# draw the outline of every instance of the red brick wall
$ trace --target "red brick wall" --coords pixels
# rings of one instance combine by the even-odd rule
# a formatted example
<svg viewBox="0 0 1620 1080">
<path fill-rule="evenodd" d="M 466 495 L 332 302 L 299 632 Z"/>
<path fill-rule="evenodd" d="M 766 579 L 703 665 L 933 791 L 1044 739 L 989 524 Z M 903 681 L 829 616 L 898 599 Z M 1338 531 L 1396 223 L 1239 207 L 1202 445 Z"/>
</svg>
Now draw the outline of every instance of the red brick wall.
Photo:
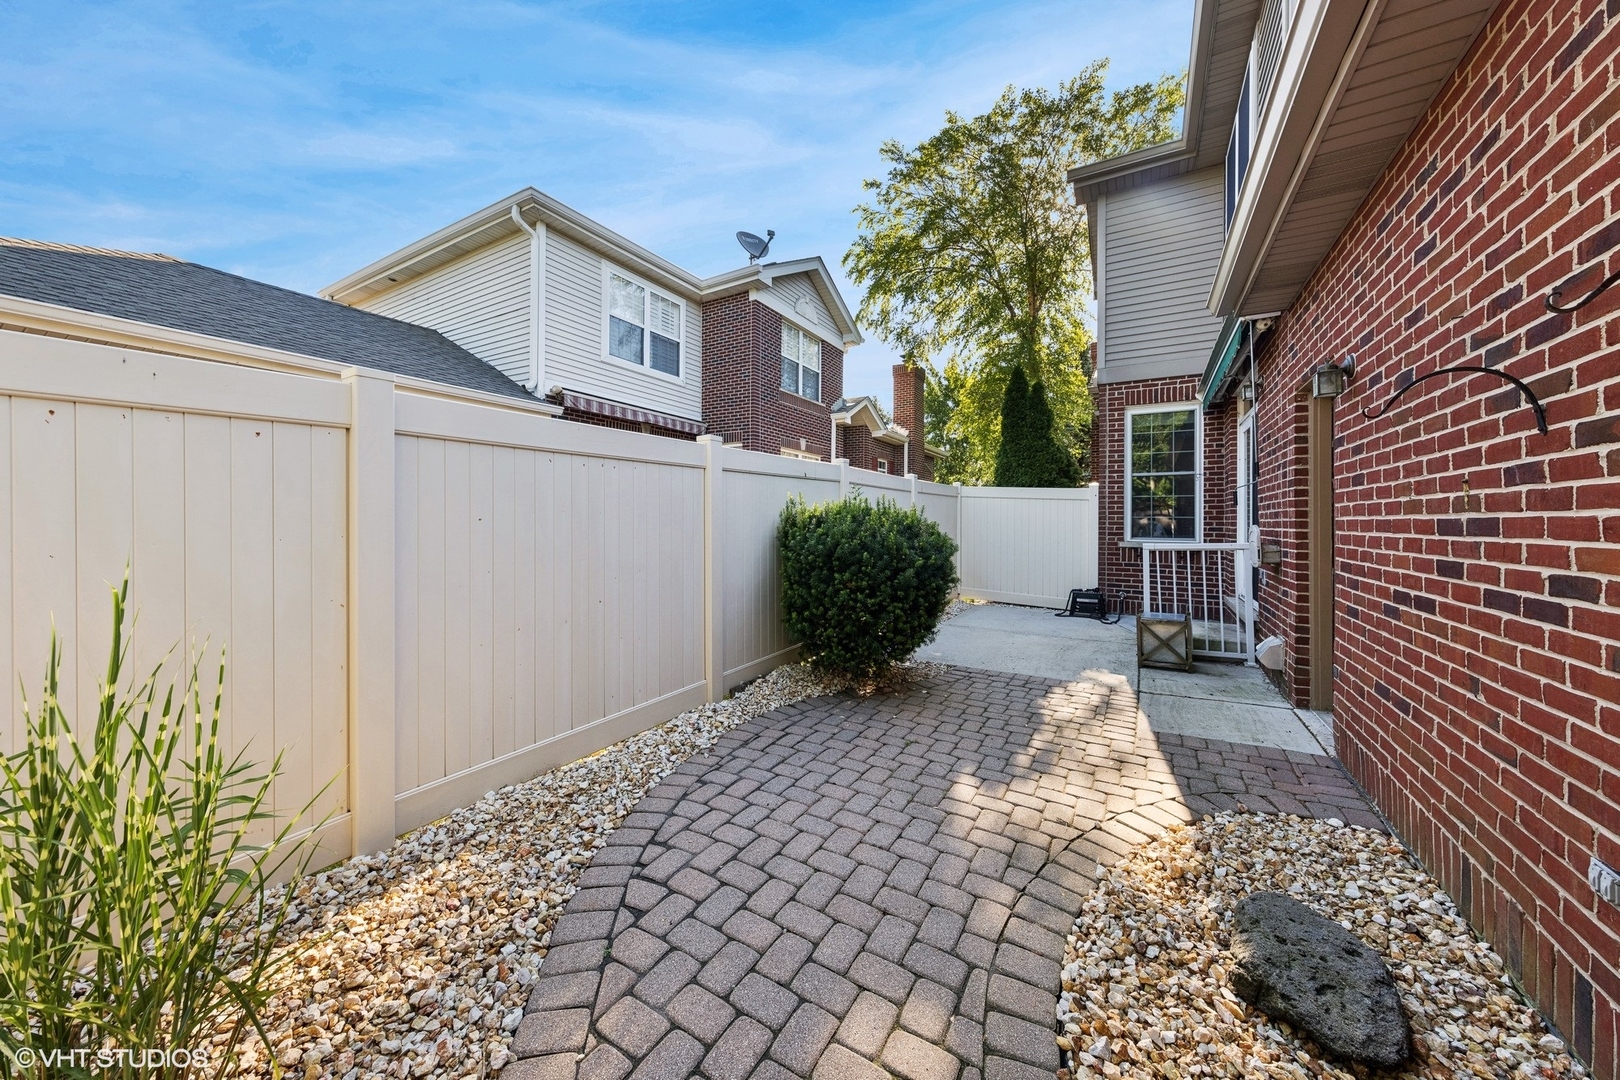
<svg viewBox="0 0 1620 1080">
<path fill-rule="evenodd" d="M 842 350 L 822 342 L 821 403 L 781 391 L 781 316 L 743 293 L 706 302 L 703 308 L 703 411 L 708 430 L 750 450 L 777 454 L 783 448 L 803 449 L 830 460 L 830 405 L 842 396 Z"/>
<path fill-rule="evenodd" d="M 838 456 L 847 460 L 852 467 L 866 469 L 875 468 L 872 464 L 874 441 L 870 430 L 862 424 L 841 425 L 838 430 Z"/>
<path fill-rule="evenodd" d="M 1571 299 L 1620 266 L 1620 0 L 1507 0 L 1425 116 L 1275 334 L 1262 359 L 1262 531 L 1283 544 L 1285 560 L 1261 600 L 1282 626 L 1299 626 L 1303 546 L 1301 380 L 1320 359 L 1357 353 L 1357 379 L 1336 405 L 1336 736 L 1344 762 L 1516 972 L 1526 988 L 1603 1080 L 1618 1076 L 1616 1036 L 1620 981 L 1620 910 L 1599 900 L 1584 880 L 1591 855 L 1620 867 L 1620 464 L 1620 287 L 1573 317 L 1548 313 L 1542 297 L 1562 283 Z M 1516 392 L 1493 377 L 1461 375 L 1422 384 L 1385 418 L 1362 418 L 1413 375 L 1458 363 L 1490 365 L 1529 381 L 1546 404 L 1550 435 L 1540 436 Z"/>
<path fill-rule="evenodd" d="M 892 367 L 894 414 L 895 423 L 907 430 L 909 437 L 909 469 L 922 480 L 930 481 L 934 479 L 932 463 L 925 452 L 924 386 L 925 372 L 920 366 L 915 367 L 899 364 Z"/>
<path fill-rule="evenodd" d="M 892 475 L 901 476 L 905 475 L 905 447 L 884 443 L 873 442 L 872 458 L 869 468 L 882 471 L 879 461 L 884 462 L 887 466 L 886 471 Z"/>
<path fill-rule="evenodd" d="M 1140 608 L 1142 563 L 1139 548 L 1121 546 L 1125 536 L 1125 469 L 1124 418 L 1126 409 L 1140 405 L 1177 404 L 1197 399 L 1198 376 L 1178 377 L 1092 385 L 1095 408 L 1091 448 L 1092 474 L 1099 491 L 1099 585 L 1111 596 L 1122 593 L 1128 612 L 1136 613 Z M 1230 404 L 1203 415 L 1203 539 L 1207 542 L 1228 542 L 1234 539 L 1235 414 Z"/>
</svg>

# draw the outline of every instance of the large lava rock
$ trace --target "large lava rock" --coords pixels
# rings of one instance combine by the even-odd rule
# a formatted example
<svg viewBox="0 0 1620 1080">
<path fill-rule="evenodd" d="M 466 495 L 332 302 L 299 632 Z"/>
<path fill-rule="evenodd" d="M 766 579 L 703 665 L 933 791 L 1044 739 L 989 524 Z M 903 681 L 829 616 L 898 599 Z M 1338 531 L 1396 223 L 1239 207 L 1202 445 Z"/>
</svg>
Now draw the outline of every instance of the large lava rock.
<svg viewBox="0 0 1620 1080">
<path fill-rule="evenodd" d="M 1248 896 L 1236 905 L 1232 949 L 1236 962 L 1230 980 L 1236 994 L 1267 1015 L 1290 1022 L 1332 1055 L 1381 1067 L 1400 1065 L 1409 1056 L 1410 1032 L 1392 977 L 1376 952 L 1341 926 L 1282 894 L 1269 891 Z"/>
</svg>

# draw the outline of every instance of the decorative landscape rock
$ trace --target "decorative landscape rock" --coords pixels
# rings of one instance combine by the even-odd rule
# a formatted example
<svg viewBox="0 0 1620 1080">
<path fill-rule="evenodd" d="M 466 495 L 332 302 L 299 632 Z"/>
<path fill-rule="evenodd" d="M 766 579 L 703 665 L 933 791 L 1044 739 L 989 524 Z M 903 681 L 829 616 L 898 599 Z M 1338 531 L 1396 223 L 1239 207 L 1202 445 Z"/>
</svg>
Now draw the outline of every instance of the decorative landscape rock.
<svg viewBox="0 0 1620 1080">
<path fill-rule="evenodd" d="M 1277 892 L 1261 892 L 1245 898 L 1236 905 L 1231 950 L 1235 962 L 1229 980 L 1236 994 L 1263 1012 L 1301 1028 L 1325 1050 L 1341 1058 L 1387 1068 L 1401 1064 L 1409 1057 L 1410 1033 L 1391 974 L 1376 953 L 1342 926 Z"/>
<path fill-rule="evenodd" d="M 1439 884 L 1413 863 L 1400 844 L 1379 830 L 1293 816 L 1225 812 L 1142 843 L 1113 865 L 1102 867 L 1067 939 L 1057 1016 L 1063 1064 L 1057 1080 L 1195 1080 L 1242 1077 L 1269 1080 L 1368 1080 L 1368 1066 L 1335 1060 L 1286 1020 L 1257 1011 L 1233 992 L 1231 945 L 1239 903 L 1257 892 L 1278 890 L 1347 927 L 1387 964 L 1412 1033 L 1410 1060 L 1378 1075 L 1385 1080 L 1453 1080 L 1490 1076 L 1508 1080 L 1577 1080 L 1589 1074 L 1514 988 L 1494 950 L 1476 938 Z"/>
</svg>

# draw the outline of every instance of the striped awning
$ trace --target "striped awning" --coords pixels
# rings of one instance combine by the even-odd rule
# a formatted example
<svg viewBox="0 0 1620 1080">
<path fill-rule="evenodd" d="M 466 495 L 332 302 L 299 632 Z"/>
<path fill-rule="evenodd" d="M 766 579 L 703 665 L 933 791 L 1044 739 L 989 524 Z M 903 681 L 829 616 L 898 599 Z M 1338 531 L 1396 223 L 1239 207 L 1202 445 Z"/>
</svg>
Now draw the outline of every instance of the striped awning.
<svg viewBox="0 0 1620 1080">
<path fill-rule="evenodd" d="M 1200 398 L 1205 408 L 1210 408 L 1218 398 L 1221 388 L 1244 341 L 1248 322 L 1235 316 L 1227 316 L 1200 383 Z"/>
<path fill-rule="evenodd" d="M 568 390 L 563 388 L 560 392 L 560 402 L 563 407 L 620 420 L 651 425 L 694 436 L 705 433 L 705 426 L 702 422 L 649 410 Z"/>
</svg>

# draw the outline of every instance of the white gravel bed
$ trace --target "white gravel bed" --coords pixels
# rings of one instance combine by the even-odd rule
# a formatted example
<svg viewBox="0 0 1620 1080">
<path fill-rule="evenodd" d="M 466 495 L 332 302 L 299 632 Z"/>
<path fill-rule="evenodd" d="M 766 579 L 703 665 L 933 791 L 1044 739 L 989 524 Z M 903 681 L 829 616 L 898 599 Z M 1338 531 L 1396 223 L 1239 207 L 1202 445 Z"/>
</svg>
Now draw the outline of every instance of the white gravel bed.
<svg viewBox="0 0 1620 1080">
<path fill-rule="evenodd" d="M 240 1061 L 243 1076 L 269 1077 L 272 1054 L 286 1076 L 317 1080 L 356 1080 L 379 1077 L 475 1077 L 497 1072 L 511 1059 L 508 1048 L 546 951 L 552 925 L 573 892 L 583 867 L 644 794 L 682 762 L 708 748 L 733 727 L 788 703 L 842 689 L 799 664 L 780 667 L 722 702 L 702 706 L 614 746 L 523 783 L 502 789 L 400 839 L 386 852 L 354 859 L 297 883 L 288 948 L 294 954 L 286 984 L 264 1018 L 271 1037 L 270 1052 L 252 1035 Z"/>
<path fill-rule="evenodd" d="M 1058 1014 L 1064 1080 L 1098 1077 L 1232 1077 L 1347 1078 L 1373 1075 L 1364 1067 L 1347 1068 L 1321 1057 L 1315 1043 L 1246 1006 L 1227 984 L 1232 908 L 1253 891 L 1282 891 L 1346 927 L 1378 952 L 1389 966 L 1414 1033 L 1414 1056 L 1404 1068 L 1375 1075 L 1405 1078 L 1578 1078 L 1587 1073 L 1512 986 L 1497 953 L 1476 938 L 1445 892 L 1410 860 L 1400 845 L 1379 831 L 1289 816 L 1225 813 L 1148 842 L 1101 875 L 1068 936 Z"/>
</svg>

